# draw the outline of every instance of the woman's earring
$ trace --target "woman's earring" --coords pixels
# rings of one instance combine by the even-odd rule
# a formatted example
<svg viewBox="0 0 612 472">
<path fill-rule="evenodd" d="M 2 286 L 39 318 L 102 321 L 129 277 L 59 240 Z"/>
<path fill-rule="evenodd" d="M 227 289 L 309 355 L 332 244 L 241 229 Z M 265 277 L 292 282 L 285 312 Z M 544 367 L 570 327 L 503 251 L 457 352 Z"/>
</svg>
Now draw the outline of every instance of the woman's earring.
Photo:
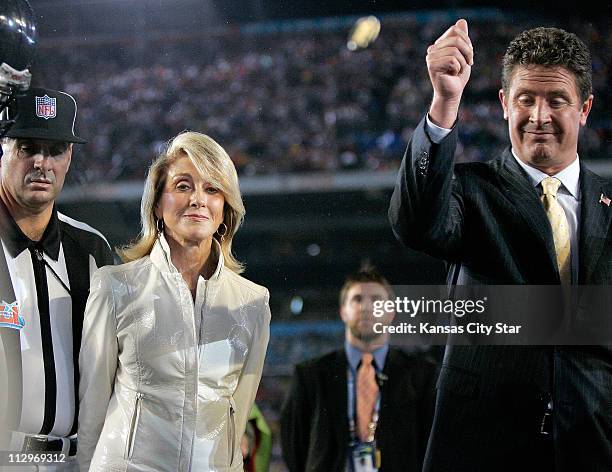
<svg viewBox="0 0 612 472">
<path fill-rule="evenodd" d="M 161 235 L 163 233 L 164 227 L 164 223 L 163 219 L 156 219 L 156 227 L 158 234 L 159 235 Z"/>
<path fill-rule="evenodd" d="M 217 233 L 219 236 L 220 242 L 223 242 L 228 231 L 228 228 L 226 224 L 225 223 L 221 223 L 219 226 L 218 230 L 217 228 Z M 224 228 L 224 229 L 222 233 L 220 231 L 222 225 Z"/>
</svg>

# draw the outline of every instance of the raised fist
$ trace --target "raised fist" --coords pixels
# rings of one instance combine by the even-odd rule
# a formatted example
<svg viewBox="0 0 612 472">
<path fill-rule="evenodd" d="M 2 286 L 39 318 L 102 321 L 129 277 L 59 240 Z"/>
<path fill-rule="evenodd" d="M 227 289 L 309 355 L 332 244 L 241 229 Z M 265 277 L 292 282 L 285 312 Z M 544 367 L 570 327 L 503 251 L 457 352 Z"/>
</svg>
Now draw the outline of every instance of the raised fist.
<svg viewBox="0 0 612 472">
<path fill-rule="evenodd" d="M 469 79 L 473 62 L 473 48 L 468 33 L 468 25 L 465 19 L 461 19 L 445 31 L 427 50 L 426 60 L 430 79 L 434 92 L 430 117 L 437 124 L 444 127 L 451 127 L 454 122 L 463 91 Z M 450 117 L 454 113 L 452 120 L 449 124 Z"/>
</svg>

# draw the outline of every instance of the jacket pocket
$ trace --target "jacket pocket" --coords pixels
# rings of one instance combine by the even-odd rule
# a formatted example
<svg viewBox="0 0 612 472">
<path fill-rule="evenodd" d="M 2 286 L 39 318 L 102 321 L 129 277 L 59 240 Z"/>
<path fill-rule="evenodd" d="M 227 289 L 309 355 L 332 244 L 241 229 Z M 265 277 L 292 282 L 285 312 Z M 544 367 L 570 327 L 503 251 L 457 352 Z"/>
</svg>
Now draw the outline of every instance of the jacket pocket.
<svg viewBox="0 0 612 472">
<path fill-rule="evenodd" d="M 228 455 L 230 468 L 233 464 L 234 460 L 234 453 L 236 444 L 235 441 L 236 437 L 235 424 L 235 411 L 234 402 L 231 397 L 229 401 L 228 414 Z"/>
<path fill-rule="evenodd" d="M 141 401 L 144 395 L 140 392 L 136 392 L 134 407 L 131 418 L 127 437 L 126 448 L 124 454 L 124 458 L 128 460 L 132 458 L 134 446 L 135 438 L 139 421 L 141 405 Z"/>
</svg>

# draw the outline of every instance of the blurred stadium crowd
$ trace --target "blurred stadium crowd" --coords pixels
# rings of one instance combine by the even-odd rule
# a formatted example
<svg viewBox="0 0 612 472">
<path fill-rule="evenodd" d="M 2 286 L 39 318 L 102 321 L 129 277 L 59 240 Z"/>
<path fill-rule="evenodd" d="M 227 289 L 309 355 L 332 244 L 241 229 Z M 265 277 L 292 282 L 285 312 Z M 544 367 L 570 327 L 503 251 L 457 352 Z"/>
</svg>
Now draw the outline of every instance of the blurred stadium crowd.
<svg viewBox="0 0 612 472">
<path fill-rule="evenodd" d="M 402 16 L 383 18 L 381 36 L 368 50 L 352 52 L 346 48 L 346 30 L 335 28 L 316 30 L 290 29 L 283 32 L 252 33 L 230 28 L 208 33 L 196 33 L 145 44 L 117 40 L 108 44 L 79 45 L 57 42 L 52 54 L 41 54 L 35 70 L 41 84 L 74 93 L 79 105 L 79 133 L 90 140 L 80 151 L 71 175 L 73 183 L 141 179 L 163 142 L 185 128 L 208 133 L 225 146 L 242 175 L 359 169 L 376 171 L 396 168 L 413 128 L 421 118 L 431 94 L 424 63 L 425 49 L 447 25 L 438 21 L 420 21 Z M 475 64 L 460 118 L 460 155 L 463 160 L 485 160 L 507 143 L 507 131 L 496 96 L 500 83 L 500 60 L 511 37 L 539 21 L 509 21 L 503 17 L 498 20 L 471 20 L 470 33 L 476 48 Z M 611 155 L 612 123 L 606 111 L 612 104 L 612 93 L 607 86 L 612 72 L 612 30 L 589 23 L 569 26 L 592 48 L 596 103 L 581 142 L 580 154 L 592 159 Z"/>
<path fill-rule="evenodd" d="M 352 52 L 345 47 L 350 20 L 320 28 L 304 27 L 304 22 L 274 29 L 223 26 L 212 30 L 144 38 L 111 37 L 85 41 L 59 37 L 50 42 L 41 41 L 42 50 L 34 68 L 35 84 L 67 91 L 75 96 L 79 105 L 78 133 L 90 142 L 77 148 L 68 179 L 73 184 L 142 180 L 148 166 L 165 141 L 185 129 L 206 132 L 225 146 L 242 176 L 360 170 L 383 171 L 397 168 L 412 130 L 422 118 L 431 95 L 425 64 L 425 50 L 449 24 L 449 20 L 425 20 L 409 15 L 383 16 L 381 35 L 369 49 Z M 278 196 L 249 205 L 248 226 L 241 233 L 239 253 L 248 263 L 255 280 L 270 286 L 274 298 L 286 305 L 295 294 L 304 296 L 305 306 L 315 307 L 297 317 L 276 308 L 263 379 L 257 399 L 277 439 L 280 408 L 294 364 L 337 348 L 342 342 L 343 328 L 334 309 L 338 287 L 328 281 L 342 278 L 347 267 L 365 253 L 384 269 L 400 258 L 385 218 L 389 195 L 372 193 L 365 195 L 343 195 L 342 201 L 328 195 Z M 588 126 L 582 131 L 580 155 L 593 160 L 612 156 L 612 121 L 607 110 L 611 109 L 612 34 L 607 17 L 599 24 L 578 22 L 568 18 L 564 24 L 528 17 L 478 17 L 470 18 L 470 34 L 476 50 L 475 63 L 460 115 L 458 158 L 484 161 L 508 144 L 507 130 L 497 98 L 500 81 L 500 62 L 508 42 L 520 31 L 536 25 L 561 26 L 580 35 L 593 52 L 595 100 Z M 423 260 L 413 272 L 401 267 L 403 278 L 387 273 L 393 283 L 427 283 L 428 266 Z M 272 471 L 284 470 L 275 438 Z M 125 218 L 137 222 L 137 208 Z M 380 215 L 383 227 L 379 227 L 371 215 Z M 311 293 L 296 283 L 313 286 Z M 102 219 L 105 215 L 102 205 L 97 212 Z M 316 244 L 315 252 L 303 250 Z M 67 213 L 75 215 L 78 204 Z"/>
</svg>

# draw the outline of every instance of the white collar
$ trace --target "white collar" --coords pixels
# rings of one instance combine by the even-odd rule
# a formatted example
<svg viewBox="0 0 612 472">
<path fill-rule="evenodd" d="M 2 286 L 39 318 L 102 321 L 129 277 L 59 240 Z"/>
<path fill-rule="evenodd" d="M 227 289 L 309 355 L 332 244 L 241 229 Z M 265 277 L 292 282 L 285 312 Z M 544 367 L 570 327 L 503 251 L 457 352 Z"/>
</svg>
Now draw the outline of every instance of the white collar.
<svg viewBox="0 0 612 472">
<path fill-rule="evenodd" d="M 162 232 L 158 237 L 150 256 L 152 260 L 155 264 L 172 272 L 178 273 L 178 269 L 172 264 L 170 247 L 164 234 Z M 217 258 L 217 266 L 214 273 L 209 280 L 216 280 L 219 278 L 224 265 L 224 259 L 219 242 L 213 237 L 213 241 L 210 254 Z"/>
<path fill-rule="evenodd" d="M 560 180 L 563 186 L 576 200 L 580 200 L 580 188 L 579 183 L 580 171 L 579 156 L 577 155 L 575 160 L 568 166 L 552 177 L 554 177 Z M 520 158 L 519 159 L 512 148 L 512 154 L 518 163 L 527 173 L 533 186 L 537 187 L 548 175 L 538 169 L 525 164 Z"/>
</svg>

